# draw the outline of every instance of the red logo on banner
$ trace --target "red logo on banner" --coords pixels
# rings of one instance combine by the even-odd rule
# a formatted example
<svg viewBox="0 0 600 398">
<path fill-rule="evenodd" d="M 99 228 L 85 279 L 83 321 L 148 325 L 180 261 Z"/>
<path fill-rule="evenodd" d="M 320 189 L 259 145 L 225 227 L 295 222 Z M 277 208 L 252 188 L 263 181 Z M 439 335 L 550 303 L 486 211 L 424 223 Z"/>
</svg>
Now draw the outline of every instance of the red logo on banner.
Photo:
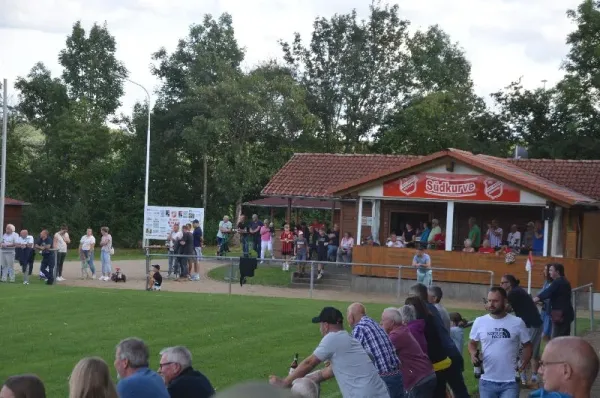
<svg viewBox="0 0 600 398">
<path fill-rule="evenodd" d="M 461 175 L 437 173 L 420 173 L 408 177 L 385 182 L 383 188 L 383 195 L 389 197 L 404 197 L 434 199 L 461 199 L 473 201 L 520 202 L 520 190 L 501 181 L 486 176 L 476 175 Z"/>
</svg>

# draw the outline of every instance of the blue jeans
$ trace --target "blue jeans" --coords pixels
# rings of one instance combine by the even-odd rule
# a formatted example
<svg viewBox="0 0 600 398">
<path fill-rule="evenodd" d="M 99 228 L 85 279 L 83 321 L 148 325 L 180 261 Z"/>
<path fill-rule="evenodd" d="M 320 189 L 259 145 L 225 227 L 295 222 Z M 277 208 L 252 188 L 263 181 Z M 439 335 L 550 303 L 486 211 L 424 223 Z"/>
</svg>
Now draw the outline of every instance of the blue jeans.
<svg viewBox="0 0 600 398">
<path fill-rule="evenodd" d="M 82 266 L 84 266 L 86 262 L 87 263 L 93 275 L 95 274 L 94 256 L 94 252 L 89 250 L 81 250 L 84 254 L 85 260 L 82 261 Z M 86 267 L 81 267 L 84 268 Z"/>
<path fill-rule="evenodd" d="M 110 252 L 107 252 L 103 250 L 101 251 L 101 255 L 102 273 L 105 274 L 110 274 L 112 271 L 111 256 Z"/>
<path fill-rule="evenodd" d="M 479 390 L 480 398 L 519 398 L 519 385 L 515 382 L 493 382 L 481 379 L 480 378 L 479 385 Z"/>
<path fill-rule="evenodd" d="M 399 371 L 398 373 L 393 375 L 387 376 L 381 376 L 381 378 L 384 382 L 389 390 L 390 398 L 404 398 L 404 392 L 405 394 L 403 383 L 403 379 L 402 375 Z"/>
<path fill-rule="evenodd" d="M 431 286 L 432 282 L 432 271 L 420 272 L 422 271 L 417 270 L 417 283 L 421 283 L 427 287 Z"/>
<path fill-rule="evenodd" d="M 332 245 L 328 245 L 327 254 L 327 260 L 330 261 L 335 262 L 336 260 L 338 248 L 338 246 Z"/>
</svg>

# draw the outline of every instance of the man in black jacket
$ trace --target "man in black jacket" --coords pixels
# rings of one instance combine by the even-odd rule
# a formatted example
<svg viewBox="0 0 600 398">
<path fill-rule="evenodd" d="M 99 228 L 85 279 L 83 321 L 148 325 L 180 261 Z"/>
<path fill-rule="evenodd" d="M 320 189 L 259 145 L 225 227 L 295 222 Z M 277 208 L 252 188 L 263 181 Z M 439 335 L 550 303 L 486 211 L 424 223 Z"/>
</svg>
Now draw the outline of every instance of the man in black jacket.
<svg viewBox="0 0 600 398">
<path fill-rule="evenodd" d="M 159 373 L 164 380 L 171 398 L 208 398 L 214 395 L 215 391 L 207 377 L 192 367 L 192 356 L 190 352 L 186 347 L 180 346 L 164 348 L 160 353 L 161 356 L 159 368 Z"/>
</svg>

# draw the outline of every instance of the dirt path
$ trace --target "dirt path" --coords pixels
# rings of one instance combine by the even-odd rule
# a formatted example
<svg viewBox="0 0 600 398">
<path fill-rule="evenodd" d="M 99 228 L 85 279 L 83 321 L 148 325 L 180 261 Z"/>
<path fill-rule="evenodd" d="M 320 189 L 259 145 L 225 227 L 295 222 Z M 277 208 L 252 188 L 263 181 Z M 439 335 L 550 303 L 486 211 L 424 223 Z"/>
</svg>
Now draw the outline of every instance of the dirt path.
<svg viewBox="0 0 600 398">
<path fill-rule="evenodd" d="M 128 277 L 128 283 L 115 283 L 111 281 L 107 282 L 96 280 L 81 280 L 80 262 L 66 262 L 64 267 L 63 276 L 67 279 L 59 285 L 120 289 L 143 290 L 145 285 L 145 260 L 140 260 L 113 261 L 113 271 L 118 266 Z M 164 279 L 162 291 L 189 292 L 223 294 L 229 294 L 229 286 L 227 282 L 210 279 L 207 274 L 210 270 L 224 264 L 212 261 L 202 261 L 201 266 L 201 280 L 197 282 L 180 282 Z M 231 286 L 231 294 L 272 297 L 301 298 L 310 298 L 308 289 L 267 286 L 246 284 L 242 286 L 234 282 Z M 397 298 L 391 295 L 385 295 L 374 293 L 359 293 L 347 291 L 313 290 L 313 299 L 350 302 L 355 301 L 379 303 L 387 303 L 397 305 Z M 444 299 L 444 305 L 451 308 L 482 309 L 481 304 L 463 301 Z M 162 269 L 167 270 L 166 260 L 159 263 Z M 35 274 L 40 271 L 36 264 Z M 101 267 L 98 261 L 97 270 Z"/>
</svg>

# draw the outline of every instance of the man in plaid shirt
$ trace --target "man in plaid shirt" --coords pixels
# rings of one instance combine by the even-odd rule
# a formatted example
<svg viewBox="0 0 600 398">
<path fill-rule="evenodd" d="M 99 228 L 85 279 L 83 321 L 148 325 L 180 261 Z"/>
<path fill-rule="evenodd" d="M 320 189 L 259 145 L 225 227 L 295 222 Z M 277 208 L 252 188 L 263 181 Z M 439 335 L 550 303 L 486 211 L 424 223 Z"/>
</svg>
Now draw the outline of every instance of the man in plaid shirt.
<svg viewBox="0 0 600 398">
<path fill-rule="evenodd" d="M 355 339 L 359 341 L 365 350 L 371 357 L 380 376 L 386 384 L 390 393 L 390 398 L 400 398 L 404 397 L 403 379 L 400 370 L 400 362 L 393 345 L 388 336 L 378 323 L 366 315 L 366 308 L 360 303 L 354 303 L 348 307 L 347 316 L 348 321 L 352 328 L 352 334 Z"/>
</svg>

